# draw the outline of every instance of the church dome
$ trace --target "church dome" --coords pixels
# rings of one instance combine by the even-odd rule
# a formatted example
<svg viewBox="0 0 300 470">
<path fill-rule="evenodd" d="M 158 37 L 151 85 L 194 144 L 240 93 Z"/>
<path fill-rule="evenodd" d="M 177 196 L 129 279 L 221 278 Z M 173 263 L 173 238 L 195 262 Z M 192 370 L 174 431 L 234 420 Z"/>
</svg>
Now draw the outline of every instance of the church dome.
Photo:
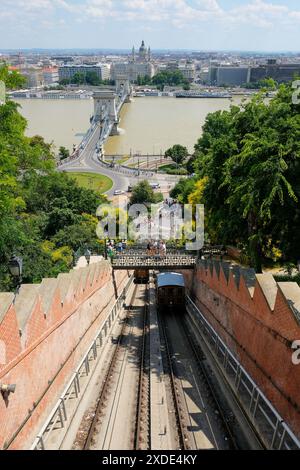
<svg viewBox="0 0 300 470">
<path fill-rule="evenodd" d="M 146 49 L 145 44 L 143 39 L 141 46 L 139 50 L 140 53 L 142 53 L 146 52 Z"/>
</svg>

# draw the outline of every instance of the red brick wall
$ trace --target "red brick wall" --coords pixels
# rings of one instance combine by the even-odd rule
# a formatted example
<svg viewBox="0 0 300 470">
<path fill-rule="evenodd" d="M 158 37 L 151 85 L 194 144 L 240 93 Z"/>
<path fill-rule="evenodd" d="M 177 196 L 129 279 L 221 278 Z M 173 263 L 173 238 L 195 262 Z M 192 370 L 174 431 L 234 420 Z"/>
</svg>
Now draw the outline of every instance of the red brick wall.
<svg viewBox="0 0 300 470">
<path fill-rule="evenodd" d="M 15 345 L 9 348 L 9 362 L 0 372 L 0 383 L 16 383 L 16 390 L 14 394 L 10 394 L 7 407 L 0 395 L 0 448 L 6 447 L 9 443 L 9 449 L 23 449 L 29 447 L 83 356 L 114 302 L 115 296 L 110 267 L 105 262 L 87 281 L 84 292 L 80 282 L 76 285 L 70 281 L 70 289 L 63 305 L 59 302 L 53 305 L 45 321 L 39 301 L 26 325 L 28 341 L 23 350 L 20 349 L 19 335 L 15 335 L 15 315 L 12 307 L 5 317 L 0 326 L 0 339 L 4 335 L 10 324 L 11 334 L 7 344 L 14 340 Z M 116 273 L 116 283 L 119 294 L 128 279 L 128 272 L 121 271 Z M 45 329 L 40 328 L 44 321 Z M 53 295 L 57 298 L 57 292 Z"/>
<path fill-rule="evenodd" d="M 5 347 L 5 363 L 9 362 L 18 355 L 21 351 L 21 344 L 19 334 L 19 330 L 17 322 L 16 315 L 14 308 L 11 306 L 1 322 L 0 331 L 0 340 Z M 0 363 L 0 372 L 4 365 Z"/>
<path fill-rule="evenodd" d="M 197 304 L 207 319 L 218 332 L 281 415 L 289 424 L 296 434 L 300 437 L 300 366 L 293 365 L 291 343 L 295 340 L 300 338 L 300 326 L 286 299 L 278 286 L 274 309 L 269 306 L 258 279 L 253 290 L 249 290 L 243 277 L 241 277 L 238 287 L 231 273 L 228 281 L 221 267 L 219 274 L 215 268 L 211 271 L 202 264 L 194 274 L 192 294 Z"/>
</svg>

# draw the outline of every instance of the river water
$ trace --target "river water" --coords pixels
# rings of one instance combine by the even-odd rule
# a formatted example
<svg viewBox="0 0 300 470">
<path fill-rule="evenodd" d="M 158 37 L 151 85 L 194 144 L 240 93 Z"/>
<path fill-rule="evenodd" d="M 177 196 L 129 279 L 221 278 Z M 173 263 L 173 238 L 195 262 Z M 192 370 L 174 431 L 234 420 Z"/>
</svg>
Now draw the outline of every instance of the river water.
<svg viewBox="0 0 300 470">
<path fill-rule="evenodd" d="M 53 142 L 57 150 L 60 146 L 64 146 L 71 151 L 74 145 L 79 144 L 90 125 L 89 120 L 93 113 L 93 100 L 60 100 L 18 99 L 14 100 L 21 105 L 20 112 L 28 121 L 28 127 L 26 132 L 28 136 L 39 135 L 43 136 L 48 143 Z"/>
<path fill-rule="evenodd" d="M 120 135 L 109 138 L 105 146 L 106 154 L 126 154 L 138 152 L 145 154 L 158 154 L 175 144 L 186 145 L 191 152 L 197 140 L 201 136 L 202 128 L 207 114 L 219 110 L 229 109 L 231 104 L 241 103 L 242 97 L 234 97 L 232 101 L 228 99 L 179 99 L 167 97 L 142 97 L 134 98 L 132 102 L 124 105 L 121 112 L 120 121 Z M 18 100 L 22 107 L 21 112 L 28 120 L 27 135 L 32 136 L 38 134 L 43 136 L 47 142 L 53 142 L 57 148 L 62 145 L 71 150 L 73 145 L 79 143 L 89 126 L 89 120 L 93 112 L 93 100 Z"/>
</svg>

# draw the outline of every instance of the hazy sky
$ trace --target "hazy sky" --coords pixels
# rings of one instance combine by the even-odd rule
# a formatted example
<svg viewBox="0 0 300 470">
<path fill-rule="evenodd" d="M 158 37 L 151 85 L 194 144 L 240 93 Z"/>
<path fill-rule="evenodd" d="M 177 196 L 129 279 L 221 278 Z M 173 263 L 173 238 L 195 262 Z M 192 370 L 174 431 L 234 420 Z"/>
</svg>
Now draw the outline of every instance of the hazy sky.
<svg viewBox="0 0 300 470">
<path fill-rule="evenodd" d="M 186 49 L 219 50 L 300 51 L 300 0 L 0 0 L 0 49 L 13 48 L 131 48 L 134 43 L 138 47 L 142 38 L 155 49 Z"/>
</svg>

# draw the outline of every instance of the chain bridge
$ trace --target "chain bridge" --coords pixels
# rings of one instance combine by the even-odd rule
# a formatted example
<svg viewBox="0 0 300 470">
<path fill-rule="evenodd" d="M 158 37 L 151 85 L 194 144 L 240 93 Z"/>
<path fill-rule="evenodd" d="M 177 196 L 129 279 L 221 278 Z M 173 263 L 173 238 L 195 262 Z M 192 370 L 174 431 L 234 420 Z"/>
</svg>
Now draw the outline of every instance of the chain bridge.
<svg viewBox="0 0 300 470">
<path fill-rule="evenodd" d="M 116 78 L 116 84 L 115 89 L 101 88 L 93 93 L 94 108 L 94 112 L 93 116 L 90 120 L 90 126 L 81 143 L 77 148 L 74 148 L 73 154 L 62 162 L 63 165 L 79 158 L 84 160 L 87 153 L 89 153 L 89 147 L 96 145 L 97 151 L 101 155 L 103 151 L 103 145 L 109 136 L 118 134 L 119 114 L 124 103 L 131 101 L 132 93 L 132 87 L 129 80 L 125 77 L 120 76 Z"/>
<path fill-rule="evenodd" d="M 132 90 L 129 80 L 124 77 L 118 77 L 116 80 L 116 88 L 115 92 L 112 90 L 101 90 L 94 92 L 93 98 L 94 100 L 94 114 L 92 124 L 100 125 L 101 129 L 100 138 L 100 142 L 105 140 L 110 135 L 118 135 L 119 114 L 122 107 L 125 102 L 129 102 L 131 98 Z"/>
</svg>

